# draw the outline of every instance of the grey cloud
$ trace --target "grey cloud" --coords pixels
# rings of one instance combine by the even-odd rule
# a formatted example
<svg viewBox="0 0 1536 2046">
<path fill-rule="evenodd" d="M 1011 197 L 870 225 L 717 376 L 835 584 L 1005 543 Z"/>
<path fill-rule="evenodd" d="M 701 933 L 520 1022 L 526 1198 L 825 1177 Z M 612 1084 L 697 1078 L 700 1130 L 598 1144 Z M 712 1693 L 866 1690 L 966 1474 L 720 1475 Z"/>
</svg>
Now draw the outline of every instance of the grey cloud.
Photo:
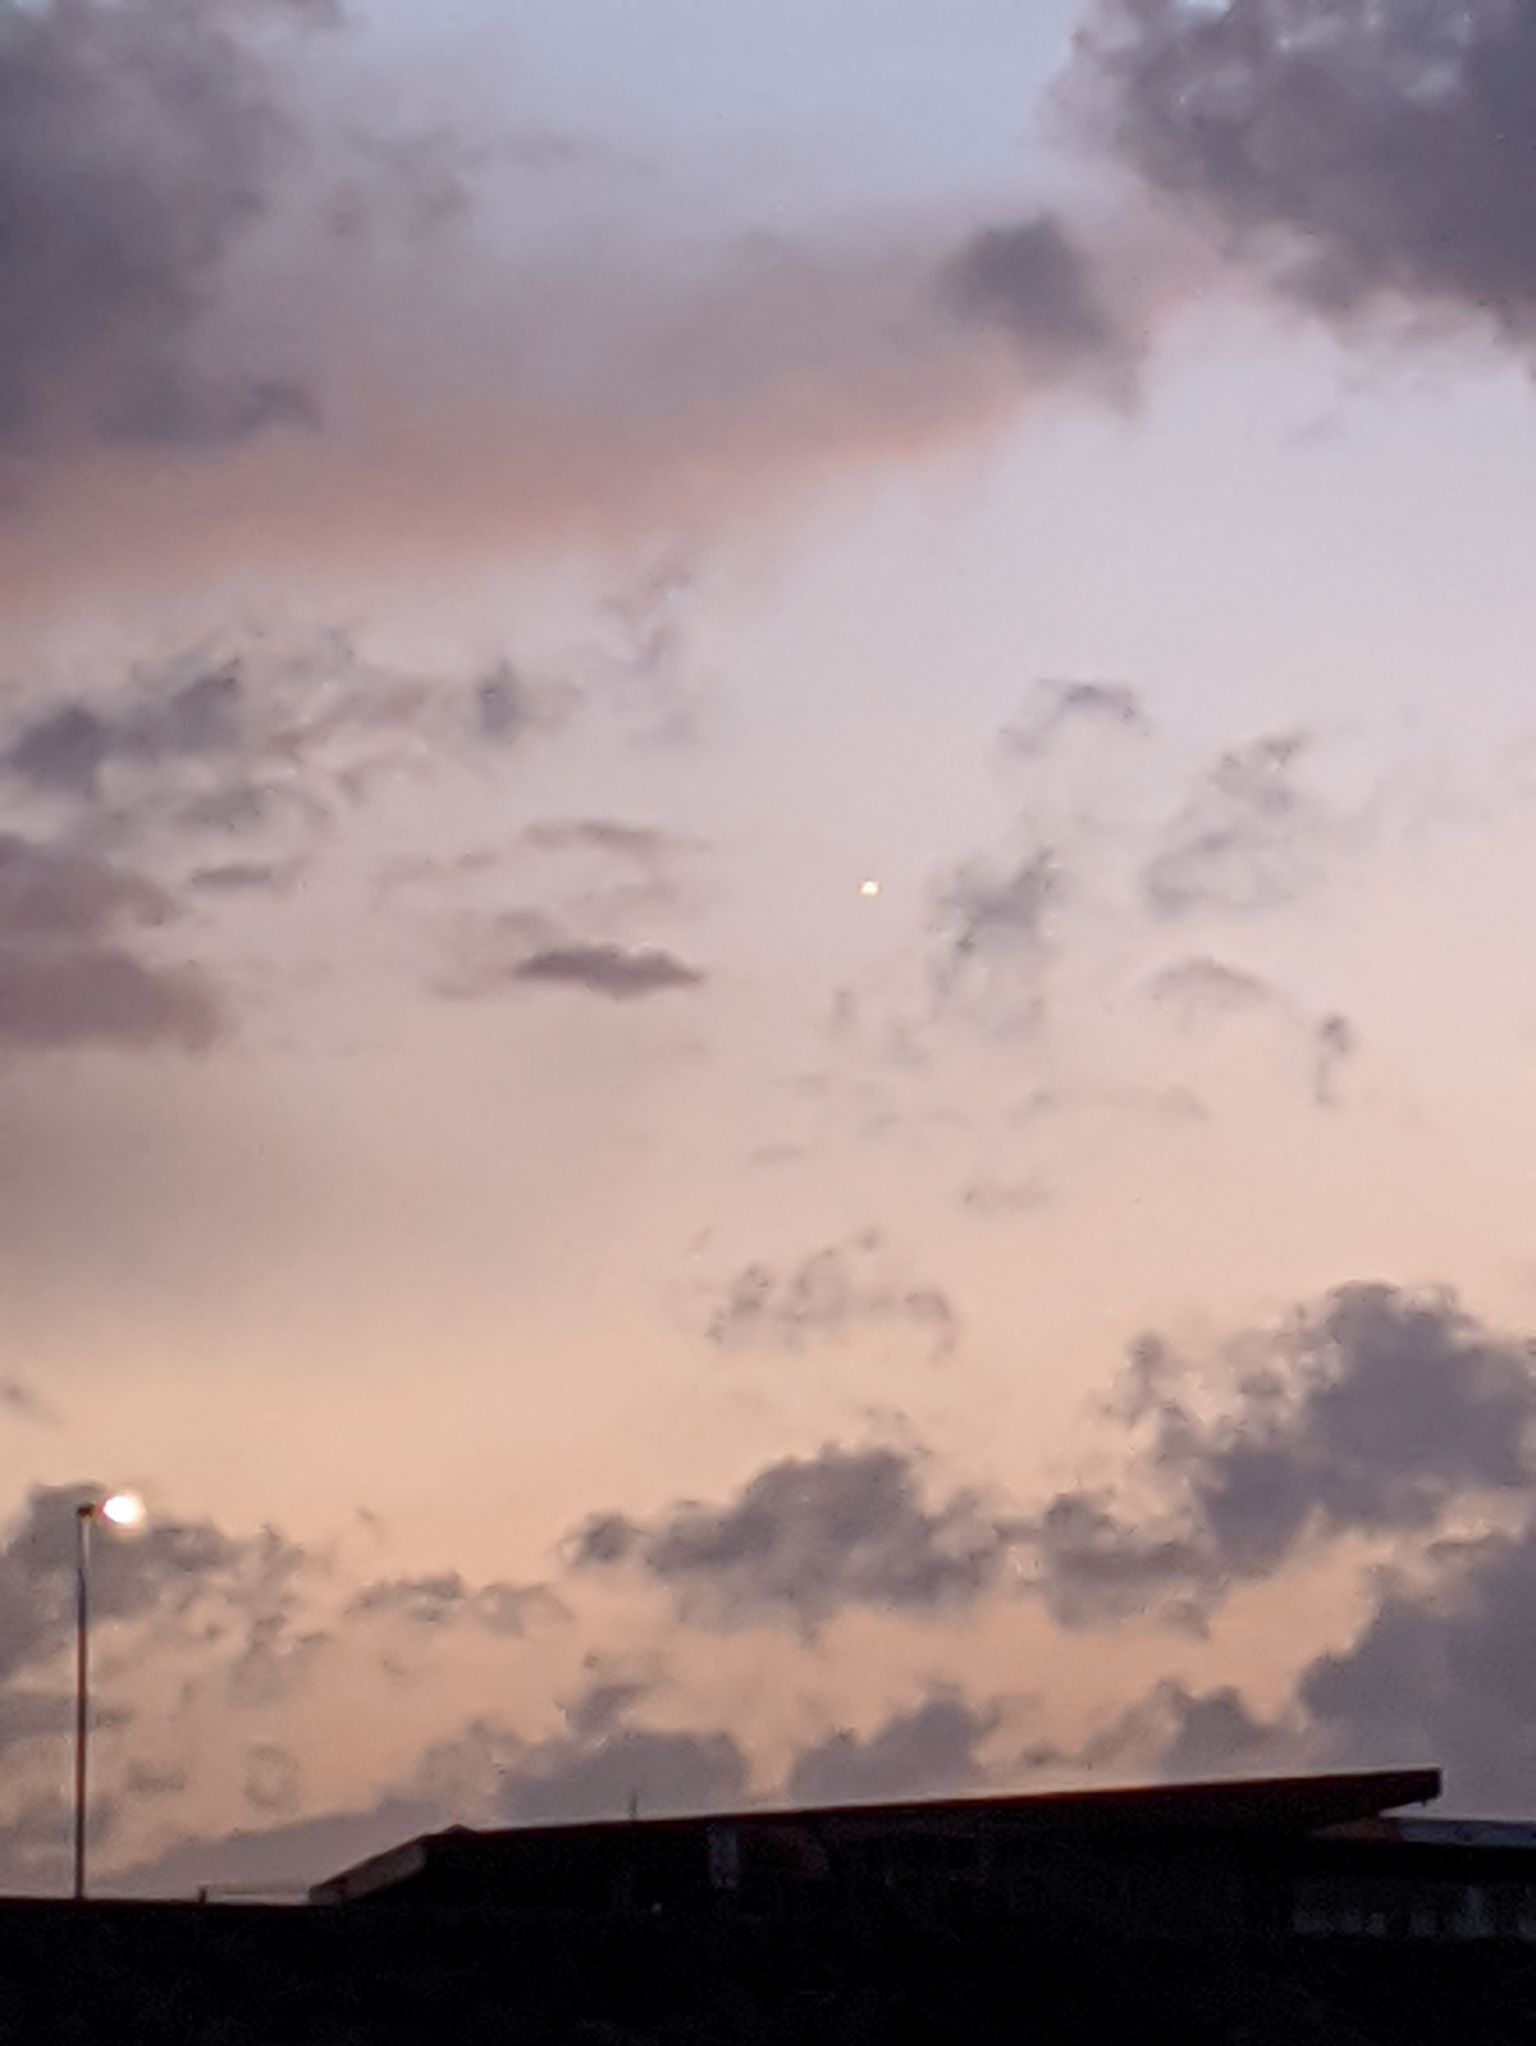
<svg viewBox="0 0 1536 2046">
<path fill-rule="evenodd" d="M 438 1629 L 461 1623 L 472 1623 L 495 1635 L 521 1637 L 532 1626 L 566 1617 L 566 1610 L 556 1594 L 545 1584 L 521 1585 L 498 1581 L 473 1586 L 456 1571 L 437 1575 L 377 1581 L 363 1588 L 351 1602 L 350 1613 L 361 1618 L 395 1619 L 414 1627 Z"/>
<path fill-rule="evenodd" d="M 940 891 L 933 926 L 939 948 L 932 964 L 933 989 L 939 1002 L 969 1004 L 1003 1032 L 1030 1028 L 1039 1021 L 1045 1001 L 1045 976 L 1052 956 L 1054 919 L 1067 891 L 1066 876 L 1053 850 L 1044 847 L 1000 873 L 973 864 L 962 868 Z"/>
<path fill-rule="evenodd" d="M 1313 1094 L 1317 1107 L 1328 1109 L 1338 1106 L 1340 1074 L 1357 1054 L 1359 1047 L 1358 1033 L 1348 1018 L 1338 1013 L 1320 1019 L 1314 1030 Z"/>
<path fill-rule="evenodd" d="M 1152 728 L 1137 693 L 1127 685 L 1099 682 L 1043 682 L 1036 687 L 1030 708 L 1001 732 L 1001 743 L 1007 753 L 1024 758 L 1038 758 L 1049 752 L 1069 729 L 1079 724 L 1144 738 Z"/>
<path fill-rule="evenodd" d="M 647 1526 L 613 1515 L 594 1516 L 572 1538 L 572 1559 L 578 1568 L 630 1563 L 669 1589 L 687 1615 L 724 1628 L 787 1616 L 809 1632 L 849 1607 L 931 1614 L 974 1602 L 998 1581 L 1007 1558 L 1010 1534 L 964 1491 L 930 1508 L 919 1489 L 916 1460 L 889 1449 L 848 1450 L 831 1444 L 811 1459 L 788 1458 L 759 1471 L 731 1501 L 719 1507 L 683 1503 Z"/>
<path fill-rule="evenodd" d="M 1275 992 L 1268 983 L 1256 975 L 1209 957 L 1187 959 L 1159 971 L 1148 984 L 1148 991 L 1154 1000 L 1176 1010 L 1188 1021 L 1210 1012 L 1227 1013 L 1266 1006 L 1276 1001 Z"/>
<path fill-rule="evenodd" d="M 142 1049 L 166 1044 L 192 1053 L 208 1049 L 224 1031 L 224 1014 L 208 983 L 195 969 L 154 968 L 115 948 L 62 954 L 38 948 L 7 946 L 0 949 L 0 1047 L 38 1052 L 92 1045 Z"/>
<path fill-rule="evenodd" d="M 1223 1016 L 1266 1011 L 1276 1017 L 1292 1035 L 1304 1039 L 1312 1100 L 1319 1109 L 1330 1110 L 1339 1106 L 1341 1076 L 1358 1051 L 1358 1035 L 1349 1019 L 1336 1011 L 1314 1020 L 1303 1014 L 1287 995 L 1257 975 L 1206 955 L 1175 962 L 1152 977 L 1146 988 L 1151 998 L 1188 1025 Z"/>
<path fill-rule="evenodd" d="M 37 1422 L 45 1422 L 53 1419 L 51 1412 L 33 1387 L 17 1378 L 0 1379 L 0 1407 L 17 1418 Z"/>
<path fill-rule="evenodd" d="M 1091 259 L 1058 218 L 1044 213 L 1021 223 L 979 231 L 953 258 L 943 278 L 946 298 L 962 318 L 996 328 L 1007 335 L 1027 356 L 1051 363 L 1092 363 L 1117 360 L 1127 347 L 1101 294 Z"/>
<path fill-rule="evenodd" d="M 745 1802 L 750 1777 L 746 1757 L 734 1738 L 726 1732 L 660 1731 L 622 1725 L 595 1742 L 577 1733 L 525 1748 L 510 1761 L 500 1803 L 505 1816 L 528 1823 L 623 1817 L 633 1809 L 650 1816 L 732 1808 Z"/>
<path fill-rule="evenodd" d="M 618 945 L 573 943 L 544 948 L 519 962 L 511 971 L 512 980 L 566 986 L 618 1002 L 642 999 L 659 994 L 695 988 L 704 984 L 704 973 L 657 949 L 627 949 Z"/>
<path fill-rule="evenodd" d="M 1317 1658 L 1302 1674 L 1295 1693 L 1327 1760 L 1356 1765 L 1402 1759 L 1432 1759 L 1446 1767 L 1449 1787 L 1461 1807 L 1497 1813 L 1528 1810 L 1536 1668 L 1536 1529 L 1528 1519 L 1523 1528 L 1443 1551 L 1428 1581 L 1387 1580 L 1365 1629 L 1347 1649 Z"/>
<path fill-rule="evenodd" d="M 999 1726 L 1002 1712 L 996 1704 L 975 1704 L 955 1690 L 938 1690 L 907 1713 L 893 1714 L 867 1737 L 839 1728 L 795 1758 L 784 1788 L 794 1803 L 823 1804 L 961 1794 L 985 1784 L 990 1774 L 980 1751 Z"/>
<path fill-rule="evenodd" d="M 291 379 L 268 370 L 212 370 L 199 358 L 199 329 L 224 264 L 262 212 L 289 140 L 259 36 L 279 24 L 326 11 L 283 0 L 186 8 L 167 0 L 32 6 L 8 0 L 0 19 L 0 185 L 7 194 L 7 231 L 0 260 L 0 355 L 7 367 L 0 440 L 27 453 L 91 438 L 176 444 L 229 442 L 303 415 L 308 403 Z"/>
<path fill-rule="evenodd" d="M 295 877 L 295 867 L 267 862 L 230 862 L 195 869 L 188 878 L 188 884 L 194 891 L 218 895 L 264 894 L 281 894 L 291 886 Z"/>
<path fill-rule="evenodd" d="M 1249 912 L 1285 905 L 1315 883 L 1322 871 L 1321 850 L 1331 822 L 1296 780 L 1295 770 L 1306 744 L 1297 734 L 1266 737 L 1221 758 L 1200 783 L 1143 868 L 1142 885 L 1147 904 L 1158 916 L 1175 917 L 1202 910 Z"/>
<path fill-rule="evenodd" d="M 1355 1285 L 1232 1348 L 1239 1365 L 1234 1396 L 1226 1410 L 1206 1419 L 1181 1393 L 1182 1368 L 1157 1338 L 1145 1339 L 1134 1354 L 1120 1411 L 1129 1424 L 1150 1426 L 1150 1439 L 1132 1467 L 1158 1503 L 1133 1521 L 1101 1493 L 1060 1494 L 1029 1526 L 1038 1589 L 1062 1620 L 1083 1624 L 1135 1611 L 1158 1610 L 1196 1623 L 1235 1582 L 1272 1576 L 1311 1541 L 1347 1534 L 1429 1534 L 1459 1502 L 1518 1496 L 1536 1475 L 1531 1436 L 1536 1400 L 1532 1347 L 1483 1329 L 1450 1295 L 1413 1295 L 1385 1286 Z"/>
<path fill-rule="evenodd" d="M 614 820 L 589 818 L 569 820 L 548 820 L 531 825 L 525 834 L 528 843 L 541 851 L 557 853 L 590 851 L 647 867 L 674 854 L 697 850 L 697 841 L 655 826 L 633 824 Z"/>
<path fill-rule="evenodd" d="M 202 1889 L 240 1891 L 260 1890 L 297 1897 L 312 1883 L 444 1823 L 446 1815 L 436 1804 L 418 1796 L 391 1792 L 370 1810 L 325 1814 L 266 1829 L 236 1832 L 222 1837 L 185 1837 L 151 1862 L 139 1864 L 102 1886 L 117 1895 L 195 1897 Z"/>
<path fill-rule="evenodd" d="M 724 1348 L 795 1351 L 810 1343 L 841 1340 L 860 1330 L 905 1329 L 919 1336 L 935 1359 L 951 1354 L 960 1340 L 960 1318 L 950 1298 L 940 1287 L 915 1279 L 888 1253 L 878 1233 L 869 1232 L 846 1243 L 825 1247 L 784 1268 L 753 1263 L 736 1274 L 708 1324 L 708 1339 Z"/>
<path fill-rule="evenodd" d="M 115 760 L 145 763 L 233 751 L 241 740 L 244 684 L 238 663 L 230 663 L 177 683 L 173 667 L 170 686 L 113 713 L 76 702 L 48 710 L 23 727 L 4 756 L 11 771 L 38 789 L 87 798 L 99 795 L 104 771 Z"/>
<path fill-rule="evenodd" d="M 89 941 L 109 935 L 125 922 L 148 926 L 165 922 L 173 914 L 170 898 L 154 884 L 96 858 L 34 843 L 11 833 L 0 833 L 0 942 Z"/>
<path fill-rule="evenodd" d="M 68 1642 L 73 1627 L 75 1508 L 82 1500 L 102 1496 L 93 1486 L 38 1487 L 0 1546 L 0 1681 L 45 1665 Z M 98 1530 L 92 1570 L 93 1607 L 102 1618 L 133 1619 L 154 1610 L 176 1609 L 212 1581 L 226 1576 L 239 1560 L 239 1547 L 211 1525 L 156 1522 L 132 1539 L 115 1538 L 108 1529 Z"/>
<path fill-rule="evenodd" d="M 1196 7 L 1182 0 L 1102 0 L 1081 43 L 1079 75 L 1098 121 L 1146 178 L 1224 227 L 1242 249 L 1271 264 L 1291 292 L 1323 312 L 1345 316 L 1382 300 L 1464 313 L 1525 344 L 1536 330 L 1536 256 L 1528 227 L 1536 211 L 1536 165 L 1526 144 L 1536 118 L 1536 18 L 1524 0 L 1464 0 L 1464 4 L 1377 4 L 1377 0 L 1230 0 Z"/>
</svg>

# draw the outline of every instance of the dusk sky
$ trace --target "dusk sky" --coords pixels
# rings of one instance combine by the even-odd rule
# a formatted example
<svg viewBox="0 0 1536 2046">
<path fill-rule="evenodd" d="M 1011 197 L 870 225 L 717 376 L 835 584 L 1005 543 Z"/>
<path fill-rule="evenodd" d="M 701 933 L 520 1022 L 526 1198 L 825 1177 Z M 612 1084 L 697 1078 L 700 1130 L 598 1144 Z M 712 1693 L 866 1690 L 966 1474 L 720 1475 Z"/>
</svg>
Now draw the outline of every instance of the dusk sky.
<svg viewBox="0 0 1536 2046">
<path fill-rule="evenodd" d="M 0 605 L 0 1245 L 6 1538 L 0 1550 L 0 1886 L 56 1889 L 67 1879 L 71 1509 L 102 1484 L 143 1490 L 148 1531 L 100 1541 L 93 1865 L 107 1887 L 303 1881 L 430 1825 L 1361 1765 L 1443 1764 L 1459 1811 L 1536 1814 L 1536 947 L 1535 581 L 1536 16 L 1511 0 L 444 0 L 0 0 Z"/>
</svg>

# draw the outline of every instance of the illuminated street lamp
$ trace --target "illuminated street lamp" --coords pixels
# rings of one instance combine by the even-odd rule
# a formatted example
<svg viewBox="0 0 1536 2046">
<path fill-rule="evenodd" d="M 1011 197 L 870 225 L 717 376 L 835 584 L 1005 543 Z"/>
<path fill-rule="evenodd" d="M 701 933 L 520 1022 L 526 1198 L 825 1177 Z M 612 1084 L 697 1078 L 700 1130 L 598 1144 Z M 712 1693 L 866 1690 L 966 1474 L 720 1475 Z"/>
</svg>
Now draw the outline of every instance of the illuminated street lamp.
<svg viewBox="0 0 1536 2046">
<path fill-rule="evenodd" d="M 80 1902 L 86 1895 L 86 1819 L 88 1775 L 89 1694 L 88 1674 L 89 1576 L 90 1528 L 99 1519 L 124 1532 L 139 1527 L 146 1516 L 143 1501 L 132 1493 L 118 1492 L 76 1506 L 76 1698 L 75 1703 L 73 1896 Z"/>
</svg>

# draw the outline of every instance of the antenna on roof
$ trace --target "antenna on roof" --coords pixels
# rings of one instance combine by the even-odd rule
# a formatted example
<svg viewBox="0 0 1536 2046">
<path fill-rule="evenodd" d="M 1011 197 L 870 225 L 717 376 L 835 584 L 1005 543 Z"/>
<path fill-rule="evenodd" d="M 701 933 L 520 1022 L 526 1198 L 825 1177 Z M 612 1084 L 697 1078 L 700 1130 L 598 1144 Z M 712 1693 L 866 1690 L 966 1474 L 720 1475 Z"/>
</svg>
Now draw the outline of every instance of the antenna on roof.
<svg viewBox="0 0 1536 2046">
<path fill-rule="evenodd" d="M 630 1822 L 637 1822 L 640 1816 L 640 1795 L 638 1789 L 632 1789 L 630 1793 L 628 1812 Z"/>
</svg>

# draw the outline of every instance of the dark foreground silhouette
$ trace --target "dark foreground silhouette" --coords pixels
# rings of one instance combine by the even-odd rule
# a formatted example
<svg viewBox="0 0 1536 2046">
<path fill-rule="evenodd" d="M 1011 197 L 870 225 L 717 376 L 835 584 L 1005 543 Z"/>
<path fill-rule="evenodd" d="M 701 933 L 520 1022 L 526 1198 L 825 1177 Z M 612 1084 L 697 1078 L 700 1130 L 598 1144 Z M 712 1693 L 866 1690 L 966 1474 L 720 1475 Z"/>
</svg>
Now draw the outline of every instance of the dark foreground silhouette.
<svg viewBox="0 0 1536 2046">
<path fill-rule="evenodd" d="M 766 2041 L 1006 2046 L 1141 2046 L 1499 2046 L 1536 2041 L 1536 1947 L 1495 1942 L 1415 1947 L 1371 1940 L 1144 1940 L 1068 1924 L 969 1921 L 958 1929 L 894 1912 L 756 1921 L 737 1915 L 554 1916 L 501 1910 L 394 1913 L 211 1906 L 15 1903 L 0 1905 L 0 2039 L 8 2046 L 352 2046 L 551 2046 L 743 2046 Z"/>
</svg>

